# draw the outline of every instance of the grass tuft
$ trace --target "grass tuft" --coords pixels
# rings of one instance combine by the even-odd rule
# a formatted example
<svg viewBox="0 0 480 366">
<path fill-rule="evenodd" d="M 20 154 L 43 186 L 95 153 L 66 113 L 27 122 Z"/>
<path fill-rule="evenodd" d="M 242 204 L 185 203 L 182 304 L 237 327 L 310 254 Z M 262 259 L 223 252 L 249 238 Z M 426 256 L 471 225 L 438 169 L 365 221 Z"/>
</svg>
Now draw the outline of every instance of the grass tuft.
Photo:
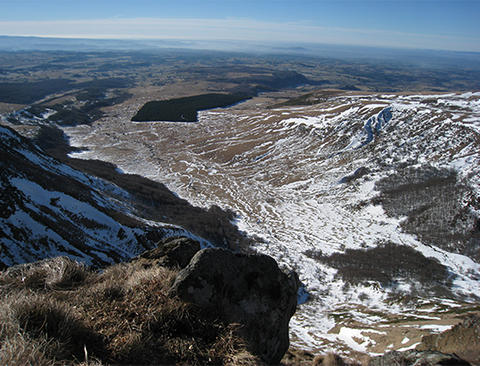
<svg viewBox="0 0 480 366">
<path fill-rule="evenodd" d="M 35 290 L 56 289 L 62 290 L 71 289 L 84 284 L 92 277 L 92 272 L 84 265 L 74 261 L 66 257 L 56 257 L 56 258 L 44 260 L 39 262 L 15 266 L 8 269 L 0 275 L 0 288 L 17 290 L 22 288 Z"/>
<path fill-rule="evenodd" d="M 98 347 L 97 342 L 100 338 L 92 331 L 87 329 L 72 307 L 66 304 L 42 294 L 42 295 L 32 295 L 22 298 L 18 298 L 10 305 L 13 313 L 13 319 L 18 325 L 22 333 L 34 339 L 40 339 L 45 340 L 43 351 L 46 355 L 54 359 L 69 360 L 83 360 L 85 353 L 84 348 L 94 349 Z"/>
</svg>

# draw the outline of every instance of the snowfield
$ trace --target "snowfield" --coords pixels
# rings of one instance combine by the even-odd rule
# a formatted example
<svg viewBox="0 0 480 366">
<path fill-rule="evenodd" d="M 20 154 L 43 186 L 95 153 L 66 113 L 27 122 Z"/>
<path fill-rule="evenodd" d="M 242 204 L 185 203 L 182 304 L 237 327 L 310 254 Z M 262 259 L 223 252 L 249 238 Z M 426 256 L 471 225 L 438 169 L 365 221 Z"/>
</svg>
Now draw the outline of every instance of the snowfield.
<svg viewBox="0 0 480 366">
<path fill-rule="evenodd" d="M 291 323 L 292 344 L 303 348 L 349 350 L 374 353 L 380 348 L 407 349 L 414 347 L 422 334 L 448 328 L 451 324 L 431 324 L 419 301 L 414 303 L 392 300 L 392 293 L 406 295 L 423 284 L 400 280 L 395 286 L 386 287 L 370 282 L 347 284 L 336 269 L 310 255 L 328 256 L 348 250 L 374 248 L 384 243 L 411 247 L 428 258 L 435 258 L 447 268 L 452 278 L 452 298 L 425 296 L 425 301 L 442 305 L 441 309 L 430 308 L 435 315 L 478 300 L 474 294 L 480 294 L 480 265 L 470 257 L 423 242 L 417 235 L 405 231 L 401 225 L 408 217 L 392 217 L 372 199 L 379 195 L 376 182 L 401 171 L 402 167 L 420 168 L 425 165 L 456 170 L 460 182 L 469 188 L 470 196 L 465 198 L 465 209 L 476 215 L 480 214 L 478 205 L 468 204 L 480 198 L 480 92 L 459 94 L 421 95 L 369 95 L 347 94 L 331 97 L 314 105 L 268 109 L 242 106 L 201 112 L 198 123 L 172 123 L 166 122 L 132 123 L 127 112 L 124 117 L 106 117 L 89 126 L 63 128 L 74 146 L 83 148 L 84 152 L 72 154 L 76 157 L 106 160 L 115 164 L 124 172 L 138 174 L 163 183 L 182 197 L 199 206 L 217 205 L 238 212 L 237 225 L 248 234 L 259 238 L 254 249 L 272 256 L 285 268 L 296 270 L 308 293 L 308 301 L 300 305 Z M 412 325 L 409 339 L 400 333 L 396 340 L 380 346 L 378 339 L 398 331 L 390 320 L 417 318 L 417 325 Z M 342 179 L 353 174 L 360 168 L 365 168 L 367 173 L 342 183 Z"/>
</svg>

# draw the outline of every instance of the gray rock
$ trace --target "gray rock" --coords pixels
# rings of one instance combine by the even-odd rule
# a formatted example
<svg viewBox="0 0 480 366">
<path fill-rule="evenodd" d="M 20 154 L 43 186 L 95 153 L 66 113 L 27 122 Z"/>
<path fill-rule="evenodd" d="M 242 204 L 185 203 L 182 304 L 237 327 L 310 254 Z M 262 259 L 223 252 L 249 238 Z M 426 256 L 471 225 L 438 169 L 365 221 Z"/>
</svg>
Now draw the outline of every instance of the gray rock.
<svg viewBox="0 0 480 366">
<path fill-rule="evenodd" d="M 453 354 L 447 354 L 435 351 L 425 351 L 409 350 L 411 351 L 401 352 L 394 351 L 386 353 L 382 356 L 375 357 L 370 360 L 369 366 L 439 366 L 444 365 L 467 366 L 471 364 L 466 361 L 461 359 L 457 356 Z"/>
<path fill-rule="evenodd" d="M 340 181 L 340 183 L 350 183 L 350 182 L 358 179 L 370 173 L 370 171 L 368 168 L 364 167 L 359 167 L 361 168 L 356 169 L 355 172 L 342 178 Z"/>
<path fill-rule="evenodd" d="M 187 266 L 192 258 L 200 249 L 200 244 L 195 240 L 185 237 L 178 237 L 174 238 L 167 238 L 160 242 L 159 241 L 158 247 L 148 251 L 143 252 L 141 255 L 132 260 L 135 261 L 143 262 L 147 265 L 157 265 L 169 267 L 176 267 L 183 268 Z"/>
<path fill-rule="evenodd" d="M 183 300 L 214 312 L 224 321 L 230 324 L 235 323 L 240 325 L 239 334 L 246 342 L 249 351 L 271 364 L 278 364 L 289 346 L 288 329 L 289 320 L 296 310 L 297 298 L 296 296 L 299 284 L 298 277 L 294 271 L 288 275 L 281 271 L 273 258 L 265 255 L 251 255 L 235 253 L 224 249 L 203 249 L 195 255 L 188 266 L 179 273 L 171 289 L 171 294 L 176 295 Z"/>
</svg>

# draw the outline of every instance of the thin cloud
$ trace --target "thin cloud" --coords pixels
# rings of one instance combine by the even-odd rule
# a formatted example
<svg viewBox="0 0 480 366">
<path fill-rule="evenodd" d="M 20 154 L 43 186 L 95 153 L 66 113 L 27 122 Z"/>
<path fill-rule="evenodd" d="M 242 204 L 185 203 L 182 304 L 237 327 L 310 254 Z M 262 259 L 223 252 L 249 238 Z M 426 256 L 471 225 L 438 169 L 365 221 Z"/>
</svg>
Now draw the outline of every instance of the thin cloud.
<svg viewBox="0 0 480 366">
<path fill-rule="evenodd" d="M 108 19 L 79 20 L 33 21 L 0 21 L 0 34 L 7 35 L 79 38 L 134 39 L 182 39 L 215 40 L 272 41 L 325 43 L 373 46 L 389 46 L 415 48 L 428 48 L 469 51 L 480 51 L 480 37 L 462 37 L 377 30 L 324 27 L 305 23 L 289 22 L 285 23 L 267 22 L 248 19 L 163 18 L 110 18 Z"/>
</svg>

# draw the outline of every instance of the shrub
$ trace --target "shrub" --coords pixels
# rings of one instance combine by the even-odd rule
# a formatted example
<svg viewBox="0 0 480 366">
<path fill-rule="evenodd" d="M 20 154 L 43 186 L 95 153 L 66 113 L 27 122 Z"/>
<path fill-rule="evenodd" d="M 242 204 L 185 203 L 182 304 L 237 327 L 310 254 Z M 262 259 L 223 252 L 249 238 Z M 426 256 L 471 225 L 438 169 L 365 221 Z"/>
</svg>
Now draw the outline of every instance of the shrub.
<svg viewBox="0 0 480 366">
<path fill-rule="evenodd" d="M 465 254 L 475 260 L 480 259 L 480 231 L 478 227 L 478 214 L 473 213 L 480 208 L 478 200 L 472 188 L 466 185 L 454 170 L 425 165 L 421 167 L 411 167 L 401 168 L 395 173 L 378 181 L 375 189 L 381 191 L 380 195 L 375 198 L 372 203 L 381 203 L 385 211 L 389 216 L 398 217 L 408 217 L 401 224 L 404 230 L 417 236 L 421 241 L 441 248 L 451 252 Z"/>
<path fill-rule="evenodd" d="M 441 293 L 447 291 L 451 278 L 447 268 L 434 258 L 427 258 L 421 253 L 410 247 L 402 245 L 397 245 L 393 243 L 384 243 L 377 247 L 364 250 L 347 249 L 344 253 L 335 253 L 329 256 L 316 255 L 316 259 L 326 263 L 338 269 L 338 273 L 344 280 L 354 284 L 371 281 L 379 282 L 383 286 L 392 286 L 399 280 L 420 284 L 426 289 L 434 293 Z"/>
</svg>

